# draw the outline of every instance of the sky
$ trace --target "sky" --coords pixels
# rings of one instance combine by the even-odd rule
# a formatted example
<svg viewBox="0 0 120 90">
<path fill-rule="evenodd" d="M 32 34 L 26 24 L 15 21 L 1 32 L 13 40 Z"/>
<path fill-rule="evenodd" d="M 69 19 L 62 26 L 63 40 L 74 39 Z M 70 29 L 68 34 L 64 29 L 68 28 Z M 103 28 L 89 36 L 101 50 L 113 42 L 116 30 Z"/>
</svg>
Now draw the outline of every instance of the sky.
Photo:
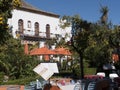
<svg viewBox="0 0 120 90">
<path fill-rule="evenodd" d="M 101 19 L 100 18 L 102 14 L 100 12 L 101 6 L 107 6 L 109 10 L 108 15 L 108 21 L 110 21 L 115 25 L 120 25 L 120 11 L 119 13 L 120 5 L 120 0 L 24 0 L 27 2 L 41 10 L 54 13 L 60 15 L 60 17 L 65 16 L 63 15 L 70 16 L 79 15 L 83 20 L 87 20 L 89 22 L 96 22 Z"/>
</svg>

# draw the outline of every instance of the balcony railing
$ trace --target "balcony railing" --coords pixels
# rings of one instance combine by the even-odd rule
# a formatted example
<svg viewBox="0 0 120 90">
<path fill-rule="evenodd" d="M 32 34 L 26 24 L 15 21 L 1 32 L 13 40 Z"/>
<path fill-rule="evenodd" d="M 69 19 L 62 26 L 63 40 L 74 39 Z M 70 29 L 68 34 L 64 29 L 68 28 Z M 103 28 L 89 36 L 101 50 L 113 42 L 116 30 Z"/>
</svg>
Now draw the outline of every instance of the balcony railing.
<svg viewBox="0 0 120 90">
<path fill-rule="evenodd" d="M 39 32 L 39 34 L 35 35 L 35 32 L 31 30 L 24 30 L 24 32 L 23 33 L 17 30 L 16 33 L 17 36 L 19 33 L 20 38 L 24 40 L 38 41 L 43 40 L 49 39 L 56 38 L 56 34 L 50 33 L 50 38 L 47 38 L 46 32 Z"/>
</svg>

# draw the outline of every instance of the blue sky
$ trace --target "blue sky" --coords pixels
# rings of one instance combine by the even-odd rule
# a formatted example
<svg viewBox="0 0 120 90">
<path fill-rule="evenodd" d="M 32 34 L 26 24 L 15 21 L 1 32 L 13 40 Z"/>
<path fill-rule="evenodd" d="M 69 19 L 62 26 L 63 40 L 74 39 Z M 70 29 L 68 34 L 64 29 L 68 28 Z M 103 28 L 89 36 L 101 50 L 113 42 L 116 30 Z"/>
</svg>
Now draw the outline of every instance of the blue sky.
<svg viewBox="0 0 120 90">
<path fill-rule="evenodd" d="M 120 25 L 120 11 L 119 13 L 120 5 L 120 0 L 24 0 L 36 7 L 40 9 L 41 10 L 54 13 L 59 15 L 61 16 L 66 15 L 73 16 L 77 14 L 83 19 L 91 22 L 95 22 L 99 20 L 101 15 L 100 11 L 101 5 L 104 6 L 108 6 L 109 10 L 109 15 L 108 13 L 109 19 L 110 22 L 111 20 L 113 24 L 115 24 Z"/>
</svg>

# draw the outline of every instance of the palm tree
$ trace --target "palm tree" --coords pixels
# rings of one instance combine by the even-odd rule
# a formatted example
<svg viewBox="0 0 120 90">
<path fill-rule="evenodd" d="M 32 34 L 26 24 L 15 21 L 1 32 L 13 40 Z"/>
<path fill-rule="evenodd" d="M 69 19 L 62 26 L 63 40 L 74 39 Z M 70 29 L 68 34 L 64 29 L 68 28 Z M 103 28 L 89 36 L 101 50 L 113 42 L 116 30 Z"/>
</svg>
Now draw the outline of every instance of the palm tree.
<svg viewBox="0 0 120 90">
<path fill-rule="evenodd" d="M 101 22 L 104 26 L 105 25 L 107 24 L 108 16 L 108 11 L 109 11 L 107 6 L 103 7 L 103 5 L 100 10 L 100 11 L 102 14 L 101 18 Z"/>
</svg>

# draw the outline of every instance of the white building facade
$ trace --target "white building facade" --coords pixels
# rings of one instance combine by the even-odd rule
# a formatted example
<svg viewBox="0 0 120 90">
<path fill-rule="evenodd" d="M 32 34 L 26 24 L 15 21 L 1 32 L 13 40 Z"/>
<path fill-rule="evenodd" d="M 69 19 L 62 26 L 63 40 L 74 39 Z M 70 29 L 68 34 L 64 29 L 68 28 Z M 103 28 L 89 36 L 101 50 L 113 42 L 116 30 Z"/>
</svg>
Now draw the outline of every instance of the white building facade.
<svg viewBox="0 0 120 90">
<path fill-rule="evenodd" d="M 30 44 L 30 43 L 33 44 L 37 42 L 39 42 L 39 47 L 43 47 L 46 40 L 51 39 L 56 37 L 56 35 L 58 36 L 65 37 L 66 33 L 68 35 L 67 40 L 69 40 L 71 32 L 71 28 L 70 27 L 65 29 L 61 29 L 59 26 L 60 24 L 59 19 L 60 21 L 59 15 L 47 12 L 37 9 L 34 7 L 23 1 L 22 2 L 22 3 L 21 7 L 18 8 L 13 10 L 12 13 L 13 14 L 11 19 L 8 20 L 8 23 L 11 28 L 11 32 L 14 38 L 20 38 L 23 44 L 26 42 Z"/>
</svg>

